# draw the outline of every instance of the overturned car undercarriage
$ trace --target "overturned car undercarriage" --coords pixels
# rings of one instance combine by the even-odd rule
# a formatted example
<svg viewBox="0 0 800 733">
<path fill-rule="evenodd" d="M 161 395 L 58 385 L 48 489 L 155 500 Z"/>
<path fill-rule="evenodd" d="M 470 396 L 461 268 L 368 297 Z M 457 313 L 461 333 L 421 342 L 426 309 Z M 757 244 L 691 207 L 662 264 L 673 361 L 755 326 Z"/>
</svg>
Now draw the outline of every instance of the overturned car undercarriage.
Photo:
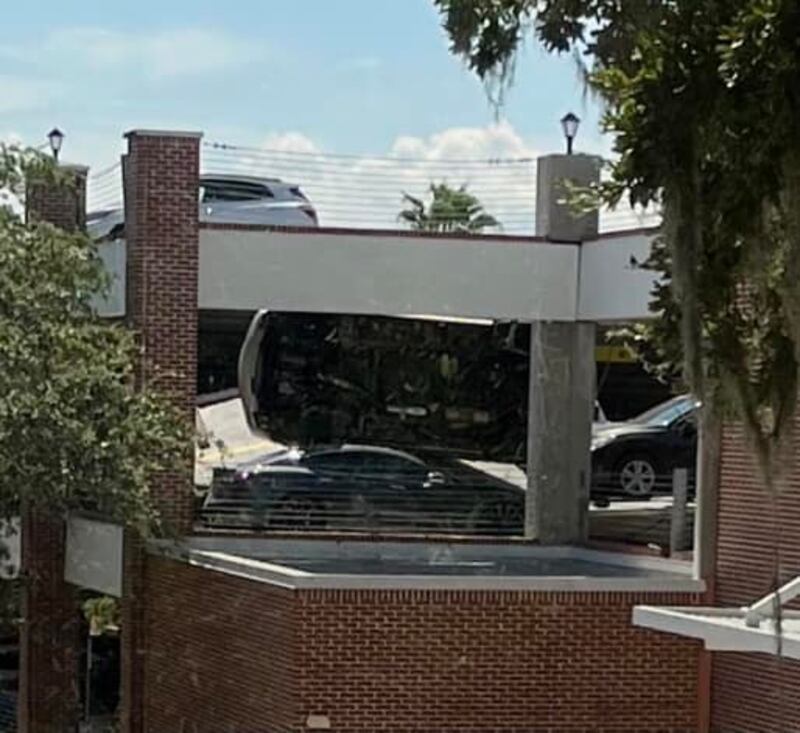
<svg viewBox="0 0 800 733">
<path fill-rule="evenodd" d="M 492 460 L 522 463 L 525 459 L 530 333 L 525 324 L 423 316 L 405 317 L 262 311 L 255 316 L 240 356 L 239 383 L 250 426 L 279 442 L 303 447 L 354 442 L 443 452 Z"/>
</svg>

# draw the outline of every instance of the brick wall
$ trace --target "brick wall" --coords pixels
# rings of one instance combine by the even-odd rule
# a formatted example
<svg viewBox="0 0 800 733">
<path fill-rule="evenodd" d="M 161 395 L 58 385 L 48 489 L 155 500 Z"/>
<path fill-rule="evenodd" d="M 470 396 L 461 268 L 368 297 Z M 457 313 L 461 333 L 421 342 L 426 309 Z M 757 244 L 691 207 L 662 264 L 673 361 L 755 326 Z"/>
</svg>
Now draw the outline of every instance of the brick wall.
<svg viewBox="0 0 800 733">
<path fill-rule="evenodd" d="M 692 732 L 696 731 L 698 643 L 631 627 L 631 607 L 636 603 L 691 603 L 697 596 L 671 594 L 409 591 L 291 591 L 162 558 L 149 557 L 146 578 L 151 597 L 146 618 L 148 645 L 144 693 L 146 730 L 241 733 L 303 731 L 309 715 L 328 716 L 333 731 L 459 731 L 525 731 Z"/>
<path fill-rule="evenodd" d="M 191 566 L 182 562 L 151 556 L 147 560 L 146 582 L 149 598 L 145 618 L 148 647 L 144 678 L 144 730 L 195 733 L 271 733 L 300 730 L 298 676 L 298 646 L 301 642 L 295 596 L 291 591 Z"/>
<path fill-rule="evenodd" d="M 80 612 L 74 589 L 64 581 L 65 526 L 61 518 L 49 516 L 41 510 L 23 510 L 21 545 L 21 574 L 24 584 L 22 596 L 22 623 L 20 637 L 20 663 L 18 713 L 20 730 L 41 733 L 60 733 L 65 730 L 72 730 L 78 715 L 78 699 L 77 680 Z M 67 176 L 60 186 L 40 180 L 28 181 L 26 187 L 26 220 L 30 223 L 43 220 L 67 231 L 81 230 L 85 223 L 85 193 L 87 168 L 78 166 L 68 166 L 61 169 Z"/>
<path fill-rule="evenodd" d="M 765 655 L 738 653 L 713 653 L 712 728 L 713 733 L 785 733 L 798 730 L 800 717 L 800 663 L 793 660 L 784 660 L 779 664 L 776 658 Z"/>
<path fill-rule="evenodd" d="M 800 474 L 793 464 L 779 500 L 777 516 L 773 516 L 770 503 L 754 465 L 751 451 L 746 443 L 741 426 L 726 425 L 723 435 L 718 515 L 717 561 L 715 585 L 716 605 L 739 606 L 749 604 L 772 590 L 774 583 L 774 552 L 779 535 L 783 582 L 800 573 Z M 712 730 L 724 733 L 777 733 L 797 729 L 800 718 L 800 664 L 790 661 L 781 662 L 767 655 L 714 653 L 712 665 Z"/>
<path fill-rule="evenodd" d="M 189 426 L 194 426 L 197 349 L 199 133 L 135 131 L 127 134 L 128 152 L 123 159 L 127 256 L 127 319 L 137 333 L 142 351 L 136 370 L 137 382 L 165 394 L 182 411 Z M 121 722 L 125 733 L 139 733 L 160 728 L 146 728 L 143 722 L 144 688 L 144 655 L 153 647 L 143 628 L 148 603 L 161 600 L 145 581 L 145 565 L 140 541 L 126 532 L 123 580 L 122 619 Z M 152 477 L 151 492 L 167 533 L 180 536 L 191 532 L 193 504 L 193 445 L 187 441 L 184 465 Z M 184 620 L 193 616 L 192 608 L 186 609 Z"/>
<path fill-rule="evenodd" d="M 631 627 L 631 607 L 637 603 L 691 603 L 691 596 L 662 594 L 508 592 L 498 591 L 317 591 L 301 593 L 303 640 L 302 712 L 329 715 L 334 731 L 530 731 L 687 732 L 696 730 L 698 644 Z"/>
</svg>

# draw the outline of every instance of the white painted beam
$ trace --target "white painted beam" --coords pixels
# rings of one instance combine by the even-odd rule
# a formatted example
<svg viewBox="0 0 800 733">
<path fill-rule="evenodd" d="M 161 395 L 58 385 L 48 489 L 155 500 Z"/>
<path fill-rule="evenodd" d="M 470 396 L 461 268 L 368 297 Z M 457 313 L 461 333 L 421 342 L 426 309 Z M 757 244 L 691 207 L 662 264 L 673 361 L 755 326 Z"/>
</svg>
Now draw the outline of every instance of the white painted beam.
<svg viewBox="0 0 800 733">
<path fill-rule="evenodd" d="M 439 237 L 384 233 L 201 228 L 199 306 L 204 309 L 227 310 L 252 310 L 259 309 L 376 314 L 424 314 L 504 319 L 574 321 L 577 297 L 578 246 L 508 238 Z"/>
</svg>

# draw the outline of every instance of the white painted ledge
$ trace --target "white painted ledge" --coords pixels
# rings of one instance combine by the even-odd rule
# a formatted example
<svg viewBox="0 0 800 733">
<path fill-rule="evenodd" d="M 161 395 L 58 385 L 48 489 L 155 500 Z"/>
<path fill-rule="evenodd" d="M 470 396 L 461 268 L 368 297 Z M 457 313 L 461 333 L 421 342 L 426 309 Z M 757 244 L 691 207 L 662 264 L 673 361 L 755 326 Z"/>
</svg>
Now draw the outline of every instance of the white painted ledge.
<svg viewBox="0 0 800 733">
<path fill-rule="evenodd" d="M 683 607 L 658 607 L 642 605 L 633 608 L 633 625 L 702 640 L 707 650 L 762 653 L 776 655 L 779 649 L 779 641 L 774 622 L 770 619 L 761 622 L 760 627 L 750 627 L 745 624 L 746 609 L 737 608 Z M 780 641 L 781 653 L 785 658 L 800 659 L 800 612 L 784 610 Z"/>
<path fill-rule="evenodd" d="M 251 544 L 247 554 L 243 554 L 244 546 L 234 542 L 225 547 L 222 542 L 214 546 L 197 547 L 197 538 L 189 545 L 177 546 L 164 543 L 151 543 L 151 551 L 210 570 L 290 589 L 389 590 L 488 590 L 555 592 L 678 592 L 697 593 L 705 590 L 705 584 L 674 564 L 663 565 L 652 559 L 644 563 L 642 558 L 631 558 L 613 553 L 597 553 L 576 548 L 536 547 L 514 548 L 511 554 L 528 553 L 531 558 L 576 559 L 639 570 L 631 575 L 617 574 L 603 575 L 601 564 L 596 575 L 541 575 L 471 574 L 468 560 L 476 560 L 478 547 L 469 548 L 459 559 L 465 561 L 464 573 L 424 574 L 425 561 L 421 561 L 419 574 L 401 574 L 318 572 L 292 567 L 292 557 L 280 558 L 280 550 L 286 551 L 292 543 L 282 545 L 280 540 L 267 541 L 271 550 Z M 361 543 L 364 554 L 360 557 L 353 552 L 355 543 L 344 554 L 340 543 L 318 543 L 319 558 L 340 558 L 345 568 L 360 559 L 369 560 L 371 549 L 368 543 Z M 386 547 L 391 543 L 381 544 L 383 550 L 413 551 L 413 543 Z M 465 550 L 451 545 L 438 551 L 454 550 L 460 554 Z M 484 546 L 483 552 L 497 552 L 498 546 Z M 304 557 L 310 557 L 307 553 L 310 543 L 305 543 Z M 260 559 L 259 555 L 269 554 L 270 558 Z M 652 575 L 639 571 L 652 570 Z"/>
</svg>

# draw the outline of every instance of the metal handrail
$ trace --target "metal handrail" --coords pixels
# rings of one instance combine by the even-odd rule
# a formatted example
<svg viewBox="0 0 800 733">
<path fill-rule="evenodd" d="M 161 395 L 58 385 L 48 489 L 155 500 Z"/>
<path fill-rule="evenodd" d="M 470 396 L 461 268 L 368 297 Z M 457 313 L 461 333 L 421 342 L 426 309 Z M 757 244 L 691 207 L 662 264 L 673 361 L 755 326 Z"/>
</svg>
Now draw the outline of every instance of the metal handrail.
<svg viewBox="0 0 800 733">
<path fill-rule="evenodd" d="M 782 606 L 800 596 L 800 575 L 782 586 L 777 590 L 768 594 L 749 606 L 743 607 L 746 627 L 759 628 L 762 620 L 767 620 L 773 617 L 775 609 Z"/>
</svg>

